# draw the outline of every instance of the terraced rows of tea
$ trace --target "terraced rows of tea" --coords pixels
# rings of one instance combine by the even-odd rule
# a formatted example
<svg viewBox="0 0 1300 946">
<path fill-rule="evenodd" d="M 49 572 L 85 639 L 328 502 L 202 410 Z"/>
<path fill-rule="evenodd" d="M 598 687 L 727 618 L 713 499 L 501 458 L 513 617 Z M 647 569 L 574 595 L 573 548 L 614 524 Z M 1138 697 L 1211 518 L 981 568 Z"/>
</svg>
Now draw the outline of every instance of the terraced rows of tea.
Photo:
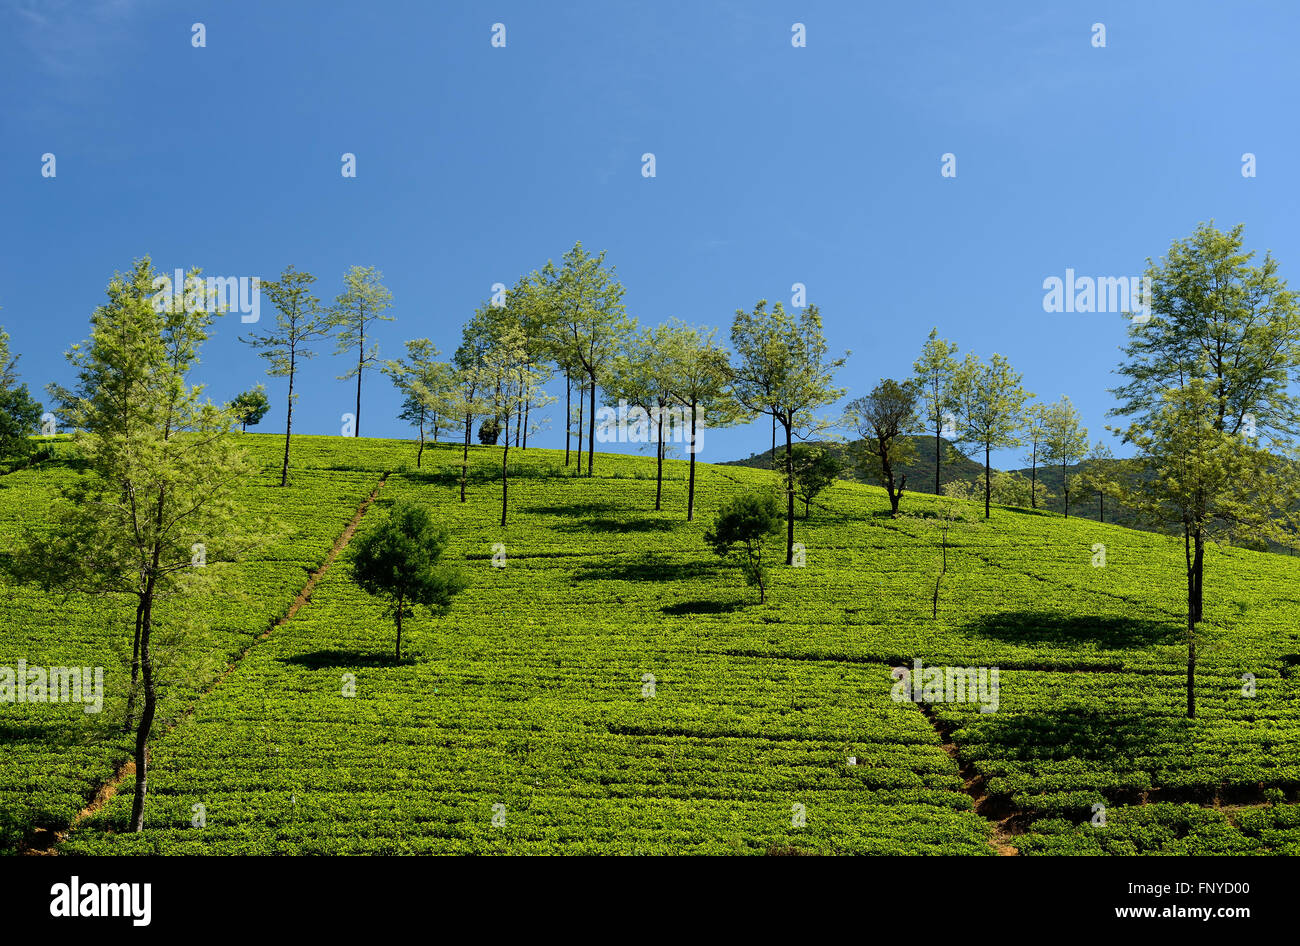
<svg viewBox="0 0 1300 946">
<path fill-rule="evenodd" d="M 467 504 L 458 503 L 459 449 L 438 444 L 414 470 L 414 446 L 394 441 L 300 438 L 290 490 L 273 486 L 277 439 L 245 436 L 269 471 L 248 493 L 250 505 L 283 521 L 283 533 L 249 563 L 230 567 L 230 594 L 210 603 L 212 660 L 198 661 L 167 694 L 171 727 L 154 743 L 146 832 L 126 834 L 131 784 L 67 829 L 128 752 L 120 735 L 123 617 L 98 602 L 44 598 L 25 588 L 6 596 L 0 663 L 103 664 L 112 669 L 104 714 L 47 704 L 1 708 L 0 802 L 11 846 L 40 828 L 60 832 L 59 853 L 1024 853 L 1300 853 L 1300 706 L 1293 669 L 1300 660 L 1300 561 L 1225 548 L 1210 556 L 1196 720 L 1185 719 L 1181 544 L 1148 533 L 1011 509 L 953 524 L 936 608 L 933 595 L 940 559 L 939 499 L 908 494 L 902 519 L 889 519 L 884 491 L 843 482 L 830 488 L 795 533 L 807 555 L 804 567 L 777 566 L 766 604 L 702 540 L 723 498 L 775 480 L 766 470 L 700 465 L 695 522 L 685 522 L 686 463 L 668 462 L 664 510 L 655 513 L 652 459 L 598 455 L 595 478 L 574 477 L 554 450 L 511 451 L 510 524 L 500 528 L 499 451 L 474 448 Z M 401 663 L 392 659 L 393 621 L 350 580 L 345 550 L 294 617 L 265 636 L 385 472 L 388 477 L 358 526 L 362 535 L 399 499 L 426 503 L 452 533 L 450 553 L 472 582 L 446 616 L 408 620 Z M 998 705 L 896 701 L 891 667 L 925 665 L 1000 669 Z M 6 523 L 33 516 L 68 471 L 47 467 L 0 479 Z"/>
</svg>

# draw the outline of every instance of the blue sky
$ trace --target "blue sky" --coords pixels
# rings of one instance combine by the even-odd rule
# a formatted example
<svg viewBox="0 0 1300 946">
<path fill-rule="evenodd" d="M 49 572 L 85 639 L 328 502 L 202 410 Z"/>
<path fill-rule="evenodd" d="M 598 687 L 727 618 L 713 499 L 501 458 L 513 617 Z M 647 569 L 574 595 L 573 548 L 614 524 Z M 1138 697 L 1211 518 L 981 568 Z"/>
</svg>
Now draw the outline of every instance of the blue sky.
<svg viewBox="0 0 1300 946">
<path fill-rule="evenodd" d="M 304 3 L 0 0 L 0 308 L 31 387 L 71 377 L 61 353 L 80 338 L 112 272 L 149 253 L 161 270 L 200 265 L 207 274 L 275 276 L 289 263 L 318 275 L 318 295 L 332 301 L 350 264 L 378 266 L 393 292 L 395 321 L 377 330 L 382 355 L 397 356 L 405 339 L 428 336 L 449 353 L 463 321 L 489 293 L 581 241 L 616 264 L 630 313 L 646 324 L 673 317 L 726 331 L 736 308 L 788 297 L 796 281 L 821 308 L 832 348 L 853 351 L 839 381 L 856 397 L 884 376 L 905 376 L 932 325 L 966 351 L 1005 354 L 1041 398 L 1071 395 L 1096 439 L 1103 434 L 1125 322 L 1121 315 L 1043 312 L 1043 279 L 1056 274 L 1132 276 L 1203 220 L 1245 224 L 1248 247 L 1273 250 L 1284 275 L 1300 288 L 1300 228 L 1296 228 L 1300 130 L 1293 118 L 1300 8 L 1290 3 L 779 3 Z M 237 338 L 247 327 L 227 315 L 205 349 L 201 375 L 215 401 L 265 380 L 274 405 L 261 430 L 283 429 L 283 386 Z M 302 372 L 295 430 L 335 434 L 354 394 L 330 345 Z M 405 435 L 390 382 L 378 374 L 367 379 L 362 421 L 366 435 Z M 770 434 L 762 426 L 711 433 L 701 459 L 730 459 L 765 448 Z M 536 444 L 562 445 L 558 413 Z M 342 153 L 357 155 L 357 179 L 340 176 Z M 207 48 L 190 45 L 193 22 L 206 24 Z M 641 177 L 642 153 L 656 154 L 657 177 Z M 56 154 L 57 177 L 41 177 L 42 154 Z M 790 45 L 794 22 L 806 24 L 807 48 Z M 942 154 L 956 155 L 957 177 L 940 176 Z M 1256 154 L 1257 177 L 1242 177 L 1242 153 Z M 490 45 L 495 22 L 506 24 L 506 48 Z M 1105 23 L 1106 48 L 1092 46 L 1093 23 Z"/>
</svg>

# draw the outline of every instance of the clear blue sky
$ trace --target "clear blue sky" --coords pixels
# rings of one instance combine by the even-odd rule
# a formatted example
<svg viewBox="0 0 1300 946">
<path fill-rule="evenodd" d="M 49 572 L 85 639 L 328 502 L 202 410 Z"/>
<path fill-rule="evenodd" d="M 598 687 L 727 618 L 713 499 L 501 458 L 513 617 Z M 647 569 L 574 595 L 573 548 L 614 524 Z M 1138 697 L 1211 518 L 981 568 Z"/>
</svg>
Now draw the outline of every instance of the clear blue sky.
<svg viewBox="0 0 1300 946">
<path fill-rule="evenodd" d="M 1040 397 L 1072 396 L 1096 439 L 1102 432 L 1125 322 L 1114 314 L 1044 313 L 1042 280 L 1051 275 L 1135 275 L 1202 220 L 1245 224 L 1248 246 L 1275 252 L 1285 276 L 1300 288 L 1296 52 L 1300 7 L 1292 3 L 709 3 L 352 3 L 0 0 L 0 316 L 33 389 L 71 377 L 61 353 L 80 338 L 111 274 L 147 252 L 162 270 L 200 265 L 208 274 L 275 276 L 289 263 L 318 275 L 318 295 L 332 301 L 348 265 L 377 265 L 394 294 L 396 322 L 379 327 L 381 354 L 396 356 L 406 338 L 429 336 L 448 353 L 464 320 L 497 282 L 509 283 L 581 240 L 617 265 L 630 313 L 649 324 L 673 316 L 726 331 L 735 308 L 788 297 L 796 281 L 822 309 L 831 346 L 853 352 L 840 380 L 855 397 L 884 376 L 905 375 L 932 325 L 967 351 L 1004 353 Z M 303 370 L 296 430 L 335 434 L 354 394 L 331 347 Z M 201 378 L 218 401 L 263 380 L 264 363 L 236 339 L 246 327 L 227 315 L 205 350 Z M 390 382 L 369 377 L 361 421 L 366 435 L 405 435 Z M 762 426 L 711 434 L 701 459 L 727 459 L 765 448 L 769 434 Z M 283 429 L 283 381 L 268 381 L 274 406 L 260 430 Z M 357 154 L 357 179 L 340 176 L 341 153 Z M 536 444 L 561 445 L 559 415 Z M 657 178 L 641 177 L 642 153 L 656 153 Z M 1241 176 L 1242 153 L 1257 154 L 1257 178 Z M 944 152 L 957 155 L 957 178 L 939 175 Z M 191 23 L 206 24 L 207 48 L 191 46 Z M 807 48 L 791 47 L 792 23 L 806 24 Z M 41 177 L 41 155 L 56 154 L 57 178 Z M 506 48 L 490 46 L 492 23 L 506 24 Z M 1106 24 L 1106 48 L 1092 47 L 1093 23 Z"/>
</svg>

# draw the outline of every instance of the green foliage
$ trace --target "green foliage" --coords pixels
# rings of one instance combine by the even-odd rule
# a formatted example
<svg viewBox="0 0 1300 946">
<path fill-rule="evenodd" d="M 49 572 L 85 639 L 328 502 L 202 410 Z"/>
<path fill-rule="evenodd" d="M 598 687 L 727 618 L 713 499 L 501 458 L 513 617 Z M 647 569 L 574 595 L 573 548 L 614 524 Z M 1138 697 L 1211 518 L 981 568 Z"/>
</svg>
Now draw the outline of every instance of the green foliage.
<svg viewBox="0 0 1300 946">
<path fill-rule="evenodd" d="M 906 473 L 899 474 L 899 468 L 914 461 L 916 455 L 912 440 L 903 435 L 918 422 L 916 387 L 911 381 L 900 383 L 892 379 L 884 379 L 867 395 L 856 399 L 848 404 L 848 417 L 861 439 L 862 454 L 859 462 L 865 473 L 885 487 L 890 497 L 892 514 L 897 515 L 899 503 L 906 485 Z"/>
<path fill-rule="evenodd" d="M 387 613 L 394 618 L 396 626 L 396 660 L 401 660 L 402 619 L 413 616 L 415 607 L 420 605 L 436 616 L 447 613 L 454 597 L 466 587 L 466 581 L 459 572 L 440 562 L 449 542 L 446 530 L 437 526 L 431 513 L 422 506 L 407 503 L 395 506 L 381 525 L 354 541 L 351 563 L 353 579 L 362 591 L 389 599 Z"/>
<path fill-rule="evenodd" d="M 754 491 L 735 496 L 722 505 L 711 529 L 703 536 L 718 556 L 726 557 L 736 553 L 747 583 L 759 588 L 760 602 L 764 604 L 769 575 L 763 558 L 764 539 L 780 532 L 781 514 L 776 495 L 768 491 Z"/>
<path fill-rule="evenodd" d="M 843 465 L 835 454 L 823 447 L 805 444 L 796 444 L 792 446 L 796 496 L 805 504 L 805 518 L 808 517 L 811 503 L 838 478 L 843 470 Z M 777 454 L 779 462 L 784 463 L 784 454 L 783 450 Z"/>
<path fill-rule="evenodd" d="M 269 410 L 270 405 L 265 393 L 264 385 L 259 384 L 254 388 L 237 395 L 230 404 L 229 408 L 236 419 L 245 430 L 247 426 L 256 426 Z"/>
<path fill-rule="evenodd" d="M 8 334 L 0 327 L 0 459 L 23 458 L 29 456 L 34 448 L 30 436 L 38 431 L 43 407 L 31 397 L 25 384 L 18 384 L 15 369 L 17 358 L 10 355 Z"/>
<path fill-rule="evenodd" d="M 1024 404 L 1032 395 L 1022 387 L 1020 374 L 1013 371 L 1008 361 L 1002 355 L 994 354 L 987 365 L 972 353 L 967 355 L 954 380 L 953 397 L 961 427 L 958 440 L 970 452 L 980 451 L 984 454 L 986 483 L 985 502 L 986 519 L 990 514 L 991 492 L 987 489 L 991 476 L 990 455 L 992 451 L 1021 445 L 1020 432 L 1024 423 Z"/>
</svg>

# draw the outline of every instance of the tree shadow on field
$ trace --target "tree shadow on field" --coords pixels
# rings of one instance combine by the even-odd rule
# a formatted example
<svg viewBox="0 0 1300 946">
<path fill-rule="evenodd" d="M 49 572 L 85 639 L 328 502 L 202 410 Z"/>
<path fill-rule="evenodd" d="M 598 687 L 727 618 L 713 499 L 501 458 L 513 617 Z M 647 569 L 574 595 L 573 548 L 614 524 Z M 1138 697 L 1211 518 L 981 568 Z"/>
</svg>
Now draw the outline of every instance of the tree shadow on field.
<svg viewBox="0 0 1300 946">
<path fill-rule="evenodd" d="M 983 616 L 961 626 L 967 632 L 1011 643 L 1075 645 L 1092 644 L 1109 649 L 1135 648 L 1178 643 L 1181 639 L 1181 629 L 1175 624 L 1139 618 L 1107 616 L 1065 615 L 1048 612 L 1016 611 Z"/>
<path fill-rule="evenodd" d="M 535 505 L 524 507 L 525 512 L 568 518 L 590 517 L 619 511 L 623 508 L 616 503 L 605 501 L 596 502 Z"/>
<path fill-rule="evenodd" d="M 299 666 L 311 669 L 341 668 L 345 669 L 404 666 L 416 663 L 412 656 L 406 655 L 399 661 L 391 654 L 378 654 L 371 652 L 332 650 L 321 650 L 287 657 L 279 658 L 281 663 Z"/>
<path fill-rule="evenodd" d="M 611 516 L 600 516 L 588 518 L 564 521 L 554 526 L 557 531 L 573 533 L 579 532 L 600 533 L 621 533 L 670 532 L 678 528 L 679 523 L 673 520 L 661 519 L 645 516 L 618 518 Z"/>
<path fill-rule="evenodd" d="M 664 615 L 679 616 L 729 613 L 741 609 L 745 606 L 743 602 L 726 601 L 691 600 L 665 606 L 660 610 Z"/>
<path fill-rule="evenodd" d="M 686 562 L 671 560 L 648 554 L 644 554 L 634 559 L 619 557 L 588 563 L 574 573 L 574 580 L 623 581 L 653 581 L 668 582 L 694 580 L 714 577 L 718 572 L 718 564 L 710 562 Z"/>
</svg>

